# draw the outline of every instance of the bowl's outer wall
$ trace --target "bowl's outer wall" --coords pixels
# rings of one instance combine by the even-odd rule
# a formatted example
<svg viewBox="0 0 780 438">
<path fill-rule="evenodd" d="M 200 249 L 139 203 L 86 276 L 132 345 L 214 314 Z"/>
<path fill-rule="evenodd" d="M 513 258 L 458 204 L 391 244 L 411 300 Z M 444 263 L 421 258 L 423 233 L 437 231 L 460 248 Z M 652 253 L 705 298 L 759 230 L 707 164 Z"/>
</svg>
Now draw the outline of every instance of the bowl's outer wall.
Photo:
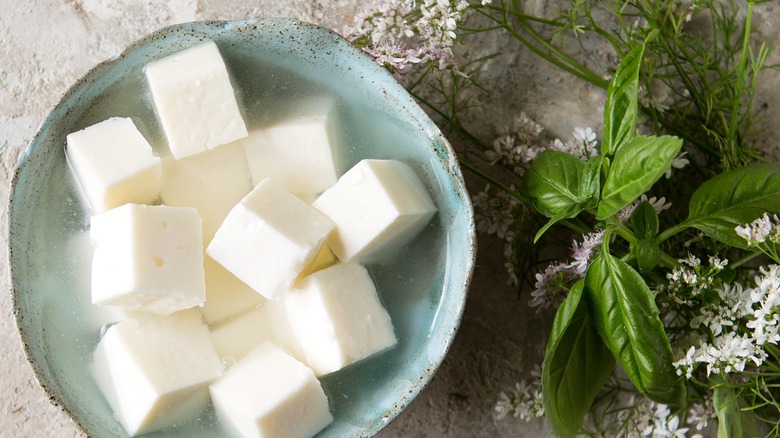
<svg viewBox="0 0 780 438">
<path fill-rule="evenodd" d="M 342 171 L 363 158 L 395 158 L 411 164 L 425 182 L 439 210 L 424 238 L 416 239 L 392 263 L 371 265 L 370 270 L 394 323 L 399 340 L 398 347 L 322 379 L 336 420 L 320 436 L 373 436 L 412 401 L 430 379 L 449 348 L 460 323 L 476 250 L 472 209 L 454 153 L 439 130 L 402 87 L 385 70 L 333 32 L 289 19 L 259 19 L 235 22 L 205 22 L 177 25 L 157 31 L 132 45 L 121 54 L 95 67 L 68 91 L 43 124 L 15 171 L 9 205 L 9 261 L 14 310 L 25 350 L 38 379 L 53 401 L 61 405 L 87 434 L 99 437 L 125 435 L 87 374 L 72 368 L 84 367 L 98 334 L 85 330 L 76 311 L 80 304 L 68 295 L 73 285 L 67 238 L 84 226 L 74 191 L 64 183 L 68 178 L 64 154 L 65 136 L 79 127 L 95 100 L 129 76 L 140 77 L 145 63 L 188 47 L 208 38 L 216 41 L 226 59 L 269 63 L 280 70 L 303 71 L 303 76 L 330 89 L 354 106 L 347 116 L 354 144 L 337 157 Z M 197 429 L 185 428 L 167 435 L 197 436 Z M 232 71 L 239 86 L 246 75 Z M 147 130 L 160 131 L 156 124 Z M 105 118 L 124 114 L 104 114 Z"/>
</svg>

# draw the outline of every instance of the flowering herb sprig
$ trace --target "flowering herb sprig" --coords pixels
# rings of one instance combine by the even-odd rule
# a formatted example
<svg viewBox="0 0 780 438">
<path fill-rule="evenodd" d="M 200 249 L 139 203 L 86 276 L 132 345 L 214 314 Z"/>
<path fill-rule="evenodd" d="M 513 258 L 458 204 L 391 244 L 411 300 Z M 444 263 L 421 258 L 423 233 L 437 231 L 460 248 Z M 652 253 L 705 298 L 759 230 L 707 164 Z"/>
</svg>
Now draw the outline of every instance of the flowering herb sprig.
<svg viewBox="0 0 780 438">
<path fill-rule="evenodd" d="M 348 39 L 360 47 L 380 64 L 398 73 L 406 72 L 415 65 L 430 65 L 440 70 L 457 69 L 457 63 L 453 51 L 458 27 L 463 20 L 463 15 L 470 5 L 468 1 L 430 0 L 390 0 L 363 3 L 356 15 L 353 24 L 346 26 L 342 33 Z"/>
<path fill-rule="evenodd" d="M 766 346 L 777 345 L 780 301 L 776 266 L 761 270 L 756 287 L 748 290 L 724 283 L 716 276 L 728 263 L 714 256 L 710 260 L 711 269 L 703 272 L 700 259 L 691 255 L 678 261 L 663 251 L 664 242 L 687 229 L 696 229 L 715 240 L 737 248 L 766 245 L 779 234 L 768 218 L 780 210 L 780 165 L 753 166 L 724 172 L 701 185 L 690 198 L 687 219 L 662 231 L 657 210 L 647 201 L 640 202 L 628 216 L 621 213 L 660 179 L 678 156 L 683 142 L 675 137 L 634 135 L 638 108 L 638 76 L 645 45 L 638 45 L 625 56 L 609 86 L 600 154 L 585 161 L 566 153 L 550 150 L 540 153 L 524 176 L 524 188 L 538 210 L 550 219 L 536 237 L 561 220 L 581 217 L 594 223 L 601 234 L 599 254 L 586 265 L 583 278 L 572 286 L 557 312 L 544 363 L 542 381 L 545 414 L 557 436 L 574 436 L 579 430 L 585 416 L 617 362 L 637 390 L 653 402 L 681 409 L 689 404 L 685 380 L 693 378 L 696 367 L 706 368 L 706 378 L 759 368 L 769 357 Z M 682 356 L 676 360 L 666 329 L 674 319 L 672 312 L 661 315 L 657 302 L 671 301 L 677 311 L 700 312 L 691 321 L 692 332 L 705 335 Z M 661 265 L 671 270 L 665 281 L 653 291 L 651 277 L 643 277 Z M 733 415 L 739 415 L 738 404 L 716 407 Z M 629 251 L 615 251 L 613 242 L 619 239 Z M 763 213 L 760 221 L 749 222 Z"/>
</svg>

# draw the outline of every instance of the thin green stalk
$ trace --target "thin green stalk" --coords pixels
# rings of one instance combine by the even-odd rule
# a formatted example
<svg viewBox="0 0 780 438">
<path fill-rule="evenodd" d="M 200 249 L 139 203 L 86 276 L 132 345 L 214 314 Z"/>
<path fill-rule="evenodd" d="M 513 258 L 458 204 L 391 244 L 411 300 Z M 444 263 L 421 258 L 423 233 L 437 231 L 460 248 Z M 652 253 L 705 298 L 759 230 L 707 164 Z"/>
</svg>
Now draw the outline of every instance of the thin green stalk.
<svg viewBox="0 0 780 438">
<path fill-rule="evenodd" d="M 761 255 L 761 253 L 759 252 L 755 252 L 745 256 L 734 262 L 730 262 L 729 265 L 730 268 L 735 269 L 740 267 L 744 264 L 755 259 Z"/>
<path fill-rule="evenodd" d="M 671 237 L 689 228 L 690 228 L 690 224 L 684 221 L 664 231 L 658 235 L 657 239 L 659 244 L 665 241 Z"/>
<path fill-rule="evenodd" d="M 741 54 L 737 67 L 736 90 L 741 93 L 744 86 L 744 73 L 746 72 L 748 59 L 750 50 L 750 33 L 752 25 L 753 1 L 749 0 L 746 14 Z M 732 155 L 734 152 L 734 142 L 738 132 L 739 112 L 741 101 L 741 95 L 736 95 L 732 104 L 731 119 L 727 134 L 727 146 L 732 149 Z"/>
<path fill-rule="evenodd" d="M 554 65 L 581 79 L 596 86 L 606 89 L 608 82 L 588 69 L 566 54 L 548 42 L 528 25 L 521 20 L 517 20 L 520 24 L 521 28 L 530 34 L 534 41 L 555 54 L 558 58 L 552 56 L 534 44 L 522 35 L 506 20 L 500 21 L 495 17 L 485 12 L 480 9 L 479 11 L 488 18 L 498 23 L 512 36 L 536 54 Z"/>
<path fill-rule="evenodd" d="M 460 160 L 460 165 L 487 181 L 491 184 L 499 188 L 518 200 L 527 205 L 531 205 L 531 200 L 526 196 L 509 187 L 482 171 L 472 164 L 464 160 Z"/>
</svg>

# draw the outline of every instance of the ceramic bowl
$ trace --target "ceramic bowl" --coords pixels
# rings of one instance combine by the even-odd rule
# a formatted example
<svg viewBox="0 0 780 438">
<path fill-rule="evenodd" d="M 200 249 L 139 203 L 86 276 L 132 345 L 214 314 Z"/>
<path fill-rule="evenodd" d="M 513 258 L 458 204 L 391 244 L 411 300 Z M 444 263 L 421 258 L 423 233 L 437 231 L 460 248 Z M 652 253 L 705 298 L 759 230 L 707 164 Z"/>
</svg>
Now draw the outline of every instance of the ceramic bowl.
<svg viewBox="0 0 780 438">
<path fill-rule="evenodd" d="M 74 249 L 73 239 L 89 226 L 68 172 L 64 152 L 66 134 L 113 116 L 132 117 L 154 144 L 162 136 L 141 71 L 146 63 L 208 39 L 216 41 L 231 72 L 248 120 L 271 121 L 278 108 L 301 97 L 324 92 L 337 98 L 346 143 L 336 158 L 342 172 L 363 158 L 395 158 L 410 164 L 420 175 L 438 207 L 438 214 L 419 237 L 389 262 L 368 267 L 392 319 L 399 342 L 397 347 L 322 378 L 335 421 L 318 436 L 332 437 L 372 436 L 396 417 L 429 382 L 451 344 L 460 323 L 474 261 L 475 239 L 472 210 L 455 155 L 440 131 L 403 88 L 385 70 L 333 32 L 308 24 L 286 19 L 261 19 L 235 22 L 197 22 L 168 27 L 139 40 L 118 55 L 96 66 L 69 89 L 44 122 L 15 170 L 9 204 L 9 254 L 14 311 L 27 356 L 42 387 L 87 435 L 100 437 L 125 435 L 87 370 L 101 328 L 89 314 L 88 263 Z M 220 436 L 211 407 L 195 421 L 151 436 Z"/>
</svg>

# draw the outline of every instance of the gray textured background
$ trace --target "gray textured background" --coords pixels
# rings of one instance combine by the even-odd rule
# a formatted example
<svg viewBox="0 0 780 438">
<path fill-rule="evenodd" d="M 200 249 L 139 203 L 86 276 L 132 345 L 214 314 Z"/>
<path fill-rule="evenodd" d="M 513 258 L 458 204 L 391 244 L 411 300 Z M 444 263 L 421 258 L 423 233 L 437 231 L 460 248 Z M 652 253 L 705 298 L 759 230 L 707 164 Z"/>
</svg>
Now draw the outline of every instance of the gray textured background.
<svg viewBox="0 0 780 438">
<path fill-rule="evenodd" d="M 0 179 L 7 188 L 14 165 L 45 116 L 69 85 L 95 64 L 119 52 L 127 43 L 168 24 L 205 19 L 236 19 L 257 16 L 288 16 L 339 29 L 352 18 L 356 1 L 188 0 L 42 0 L 22 1 L 0 0 Z M 528 296 L 519 298 L 506 283 L 501 242 L 494 238 L 482 238 L 480 242 L 477 266 L 462 325 L 453 347 L 434 379 L 412 405 L 381 434 L 387 437 L 547 436 L 549 431 L 541 420 L 529 423 L 513 418 L 495 420 L 493 408 L 499 392 L 525 377 L 539 360 L 550 318 L 527 308 Z M 553 137 L 567 138 L 574 127 L 599 127 L 603 93 L 552 69 L 503 36 L 492 34 L 468 41 L 485 53 L 502 52 L 502 56 L 491 62 L 482 80 L 491 91 L 478 97 L 485 106 L 469 124 L 474 131 L 488 139 L 511 121 L 511 115 L 524 111 L 544 126 Z M 0 437 L 59 437 L 82 436 L 67 417 L 51 404 L 37 384 L 23 354 L 12 317 L 9 293 L 0 294 Z M 772 72 L 763 78 L 760 104 L 768 104 L 761 143 L 777 163 L 776 137 L 780 128 L 773 110 L 780 105 L 778 73 Z M 758 8 L 757 26 L 759 37 L 779 43 L 780 8 L 774 2 Z M 610 58 L 606 49 L 584 43 L 573 49 L 584 51 L 590 64 L 604 63 Z M 538 0 L 524 3 L 529 12 L 545 14 L 550 3 Z M 6 227 L 5 207 L 8 193 L 4 188 L 0 193 L 2 230 Z M 5 258 L 0 263 L 0 277 L 8 278 Z M 475 194 L 485 183 L 468 181 Z M 5 247 L 5 233 L 0 238 Z"/>
</svg>

